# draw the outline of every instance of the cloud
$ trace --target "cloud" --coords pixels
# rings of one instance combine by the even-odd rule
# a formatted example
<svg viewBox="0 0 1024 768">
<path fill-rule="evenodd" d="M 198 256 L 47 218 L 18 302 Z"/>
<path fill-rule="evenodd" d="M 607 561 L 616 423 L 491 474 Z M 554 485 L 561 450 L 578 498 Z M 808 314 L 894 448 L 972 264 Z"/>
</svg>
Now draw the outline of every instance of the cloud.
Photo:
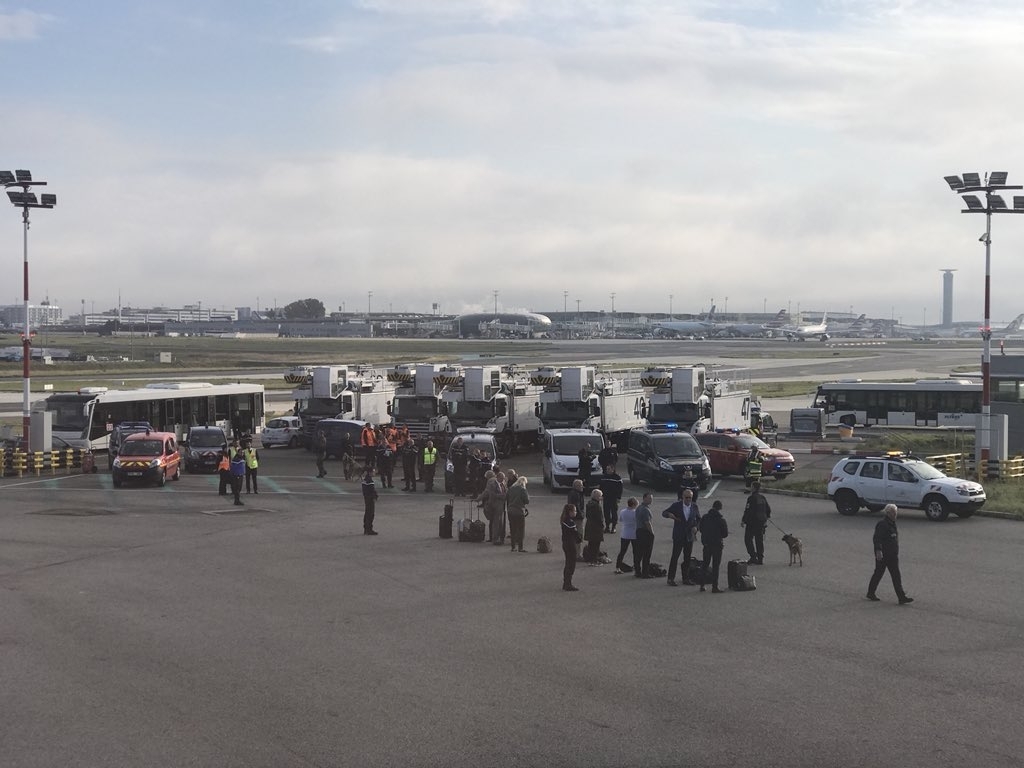
<svg viewBox="0 0 1024 768">
<path fill-rule="evenodd" d="M 8 13 L 0 13 L 0 41 L 17 41 L 34 40 L 38 38 L 43 28 L 55 22 L 55 16 L 23 9 Z"/>
</svg>

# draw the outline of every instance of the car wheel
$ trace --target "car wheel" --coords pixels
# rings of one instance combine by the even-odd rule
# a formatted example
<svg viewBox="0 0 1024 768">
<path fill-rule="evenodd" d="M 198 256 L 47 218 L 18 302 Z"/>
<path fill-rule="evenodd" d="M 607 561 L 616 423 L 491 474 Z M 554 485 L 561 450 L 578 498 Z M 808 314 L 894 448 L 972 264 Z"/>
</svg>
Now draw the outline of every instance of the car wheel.
<svg viewBox="0 0 1024 768">
<path fill-rule="evenodd" d="M 965 519 L 973 516 L 976 510 L 972 508 L 966 508 L 964 509 L 959 509 L 955 510 L 955 514 L 959 517 Z"/>
<path fill-rule="evenodd" d="M 926 497 L 924 504 L 924 509 L 927 519 L 934 521 L 943 521 L 949 516 L 949 505 L 945 498 L 935 494 Z"/>
<path fill-rule="evenodd" d="M 158 487 L 164 487 L 166 483 L 166 470 L 162 470 L 156 483 Z"/>
<path fill-rule="evenodd" d="M 296 436 L 292 436 L 288 442 L 288 446 L 289 448 L 293 448 L 297 447 L 298 443 L 298 439 Z"/>
<path fill-rule="evenodd" d="M 835 495 L 835 503 L 839 514 L 849 516 L 856 515 L 859 511 L 860 507 L 860 503 L 858 498 L 854 492 L 850 490 L 843 490 Z"/>
<path fill-rule="evenodd" d="M 639 479 L 634 465 L 630 463 L 627 463 L 627 472 L 630 483 L 634 485 L 639 485 Z"/>
<path fill-rule="evenodd" d="M 176 481 L 180 480 L 181 476 L 181 466 L 180 464 L 176 466 L 174 475 L 173 475 L 172 479 Z"/>
<path fill-rule="evenodd" d="M 113 482 L 113 486 L 116 488 L 120 488 L 122 486 L 122 482 L 120 479 L 114 478 L 112 482 Z"/>
</svg>

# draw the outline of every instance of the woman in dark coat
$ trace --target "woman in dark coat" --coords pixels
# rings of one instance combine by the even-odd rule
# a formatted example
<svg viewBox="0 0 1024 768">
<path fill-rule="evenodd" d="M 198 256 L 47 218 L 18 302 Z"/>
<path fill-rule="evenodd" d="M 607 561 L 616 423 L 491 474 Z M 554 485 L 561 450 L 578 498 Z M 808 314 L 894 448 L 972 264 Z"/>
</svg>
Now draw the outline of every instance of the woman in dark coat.
<svg viewBox="0 0 1024 768">
<path fill-rule="evenodd" d="M 574 574 L 576 565 L 576 549 L 579 538 L 578 530 L 576 524 L 576 507 L 572 504 L 566 504 L 563 509 L 560 520 L 562 546 L 565 562 L 563 573 L 563 591 L 579 591 L 572 583 L 572 578 Z"/>
<path fill-rule="evenodd" d="M 594 489 L 586 505 L 584 537 L 587 543 L 584 559 L 592 565 L 599 565 L 600 544 L 603 540 L 604 527 L 603 494 L 599 489 Z"/>
</svg>

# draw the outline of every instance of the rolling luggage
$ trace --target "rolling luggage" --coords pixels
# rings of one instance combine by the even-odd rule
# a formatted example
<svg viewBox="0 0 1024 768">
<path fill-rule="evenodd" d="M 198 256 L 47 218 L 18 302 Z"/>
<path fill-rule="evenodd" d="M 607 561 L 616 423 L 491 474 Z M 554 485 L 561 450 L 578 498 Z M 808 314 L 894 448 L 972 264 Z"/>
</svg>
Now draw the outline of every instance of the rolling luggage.
<svg viewBox="0 0 1024 768">
<path fill-rule="evenodd" d="M 730 560 L 727 566 L 727 577 L 729 589 L 733 590 L 742 591 L 744 588 L 741 578 L 747 576 L 747 563 L 743 560 Z"/>
<path fill-rule="evenodd" d="M 458 540 L 461 542 L 482 542 L 486 539 L 487 525 L 484 521 L 479 519 L 479 507 L 475 511 L 476 518 L 474 519 L 468 516 L 462 519 L 458 523 Z M 471 500 L 469 505 L 474 505 Z"/>
<path fill-rule="evenodd" d="M 450 539 L 453 535 L 453 523 L 454 499 L 451 499 L 448 503 L 444 505 L 444 511 L 443 515 L 439 517 L 439 537 L 445 539 Z"/>
</svg>

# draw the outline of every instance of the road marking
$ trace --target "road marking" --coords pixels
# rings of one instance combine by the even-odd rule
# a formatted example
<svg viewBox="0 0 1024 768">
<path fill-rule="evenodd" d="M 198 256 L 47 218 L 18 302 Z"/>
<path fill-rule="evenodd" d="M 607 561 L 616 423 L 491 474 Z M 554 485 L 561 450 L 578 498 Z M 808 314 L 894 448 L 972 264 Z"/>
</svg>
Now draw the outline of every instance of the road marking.
<svg viewBox="0 0 1024 768">
<path fill-rule="evenodd" d="M 57 481 L 70 479 L 76 477 L 81 477 L 85 475 L 68 475 L 59 477 L 40 477 L 29 480 L 21 480 L 13 482 L 5 482 L 0 487 L 7 488 L 21 487 L 26 486 L 42 484 L 46 483 L 46 487 L 53 487 Z"/>
<path fill-rule="evenodd" d="M 704 498 L 712 496 L 719 486 L 722 480 L 715 480 L 712 484 L 708 490 L 703 493 Z"/>
</svg>

